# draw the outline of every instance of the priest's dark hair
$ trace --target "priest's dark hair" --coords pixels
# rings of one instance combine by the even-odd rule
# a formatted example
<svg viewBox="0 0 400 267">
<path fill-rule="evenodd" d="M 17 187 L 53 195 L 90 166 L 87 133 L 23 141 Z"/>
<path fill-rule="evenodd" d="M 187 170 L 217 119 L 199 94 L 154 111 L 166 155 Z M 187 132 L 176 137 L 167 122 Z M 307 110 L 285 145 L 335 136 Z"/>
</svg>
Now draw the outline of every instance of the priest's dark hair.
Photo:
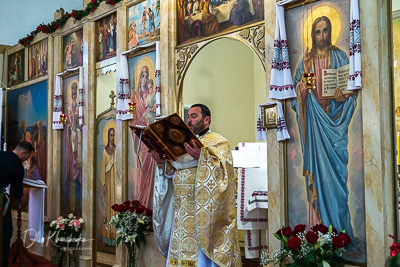
<svg viewBox="0 0 400 267">
<path fill-rule="evenodd" d="M 210 121 L 209 124 L 211 124 L 211 112 L 210 110 L 206 105 L 198 103 L 199 104 L 194 104 L 190 107 L 192 108 L 196 107 L 200 107 L 201 111 L 201 113 L 204 119 L 207 115 L 208 116 L 210 117 Z"/>
</svg>

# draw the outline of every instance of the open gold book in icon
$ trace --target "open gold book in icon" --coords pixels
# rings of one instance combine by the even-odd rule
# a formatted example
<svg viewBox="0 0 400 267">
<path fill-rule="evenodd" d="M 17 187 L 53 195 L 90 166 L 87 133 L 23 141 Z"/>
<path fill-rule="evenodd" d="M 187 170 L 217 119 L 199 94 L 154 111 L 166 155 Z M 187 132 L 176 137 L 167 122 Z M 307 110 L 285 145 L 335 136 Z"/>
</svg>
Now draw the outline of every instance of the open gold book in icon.
<svg viewBox="0 0 400 267">
<path fill-rule="evenodd" d="M 149 150 L 153 150 L 159 153 L 161 157 L 164 157 L 173 161 L 174 161 L 180 156 L 187 153 L 184 147 L 184 143 L 194 140 L 198 147 L 202 147 L 203 146 L 201 142 L 177 113 L 175 113 L 162 118 L 146 126 L 137 125 L 135 126 L 129 126 L 141 141 L 146 145 Z"/>
</svg>

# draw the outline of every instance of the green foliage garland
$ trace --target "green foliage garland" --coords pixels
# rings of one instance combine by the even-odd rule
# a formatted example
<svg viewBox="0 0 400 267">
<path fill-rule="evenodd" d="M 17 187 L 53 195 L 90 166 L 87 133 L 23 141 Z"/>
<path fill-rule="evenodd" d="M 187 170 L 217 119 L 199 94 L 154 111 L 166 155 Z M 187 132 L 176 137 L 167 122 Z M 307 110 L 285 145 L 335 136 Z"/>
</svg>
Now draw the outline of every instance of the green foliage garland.
<svg viewBox="0 0 400 267">
<path fill-rule="evenodd" d="M 101 2 L 105 2 L 109 5 L 115 5 L 123 0 L 91 0 L 86 6 L 86 8 L 82 10 L 72 10 L 70 14 L 67 12 L 58 19 L 48 24 L 42 23 L 35 28 L 37 29 L 33 31 L 25 37 L 21 39 L 17 42 L 26 47 L 31 43 L 36 35 L 40 32 L 42 32 L 46 34 L 50 34 L 54 32 L 59 28 L 63 27 L 66 23 L 68 19 L 72 17 L 75 20 L 80 20 L 93 12 L 97 9 Z"/>
</svg>

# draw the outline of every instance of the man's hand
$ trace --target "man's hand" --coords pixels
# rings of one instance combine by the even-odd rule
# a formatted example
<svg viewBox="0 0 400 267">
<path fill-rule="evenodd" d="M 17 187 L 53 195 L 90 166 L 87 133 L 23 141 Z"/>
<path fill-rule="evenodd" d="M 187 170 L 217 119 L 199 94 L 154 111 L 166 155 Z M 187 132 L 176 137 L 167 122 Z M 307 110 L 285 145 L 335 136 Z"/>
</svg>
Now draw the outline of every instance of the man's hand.
<svg viewBox="0 0 400 267">
<path fill-rule="evenodd" d="M 344 102 L 347 98 L 341 91 L 339 88 L 336 88 L 334 95 L 335 100 L 339 102 Z"/>
<path fill-rule="evenodd" d="M 157 152 L 153 150 L 152 152 L 151 150 L 151 154 L 152 158 L 157 162 L 155 163 L 162 164 L 164 163 L 164 159 L 160 157 L 159 153 L 157 153 Z"/>
<path fill-rule="evenodd" d="M 194 140 L 192 140 L 191 139 L 190 144 L 186 142 L 185 141 L 184 145 L 186 152 L 196 160 L 198 160 L 200 156 L 201 150 L 196 144 Z"/>
<path fill-rule="evenodd" d="M 311 58 L 309 53 L 308 46 L 304 54 L 303 61 L 303 73 L 309 73 L 311 69 Z"/>
</svg>

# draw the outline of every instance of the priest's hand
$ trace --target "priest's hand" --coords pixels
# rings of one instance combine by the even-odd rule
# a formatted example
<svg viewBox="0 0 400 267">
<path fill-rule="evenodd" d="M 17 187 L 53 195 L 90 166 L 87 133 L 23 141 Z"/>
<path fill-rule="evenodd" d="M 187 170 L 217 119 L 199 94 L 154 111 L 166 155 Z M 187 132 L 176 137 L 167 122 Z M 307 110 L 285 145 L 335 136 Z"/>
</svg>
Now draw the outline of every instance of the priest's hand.
<svg viewBox="0 0 400 267">
<path fill-rule="evenodd" d="M 191 140 L 190 143 L 186 142 L 185 141 L 184 145 L 186 152 L 196 160 L 198 160 L 200 156 L 201 150 L 196 144 L 194 140 Z"/>
<path fill-rule="evenodd" d="M 157 162 L 155 163 L 162 164 L 164 163 L 164 159 L 160 157 L 159 153 L 157 153 L 157 152 L 153 150 L 152 152 L 151 150 L 151 154 L 152 158 Z"/>
<path fill-rule="evenodd" d="M 334 95 L 335 100 L 339 102 L 344 102 L 347 98 L 341 91 L 339 88 L 336 88 Z"/>
</svg>

